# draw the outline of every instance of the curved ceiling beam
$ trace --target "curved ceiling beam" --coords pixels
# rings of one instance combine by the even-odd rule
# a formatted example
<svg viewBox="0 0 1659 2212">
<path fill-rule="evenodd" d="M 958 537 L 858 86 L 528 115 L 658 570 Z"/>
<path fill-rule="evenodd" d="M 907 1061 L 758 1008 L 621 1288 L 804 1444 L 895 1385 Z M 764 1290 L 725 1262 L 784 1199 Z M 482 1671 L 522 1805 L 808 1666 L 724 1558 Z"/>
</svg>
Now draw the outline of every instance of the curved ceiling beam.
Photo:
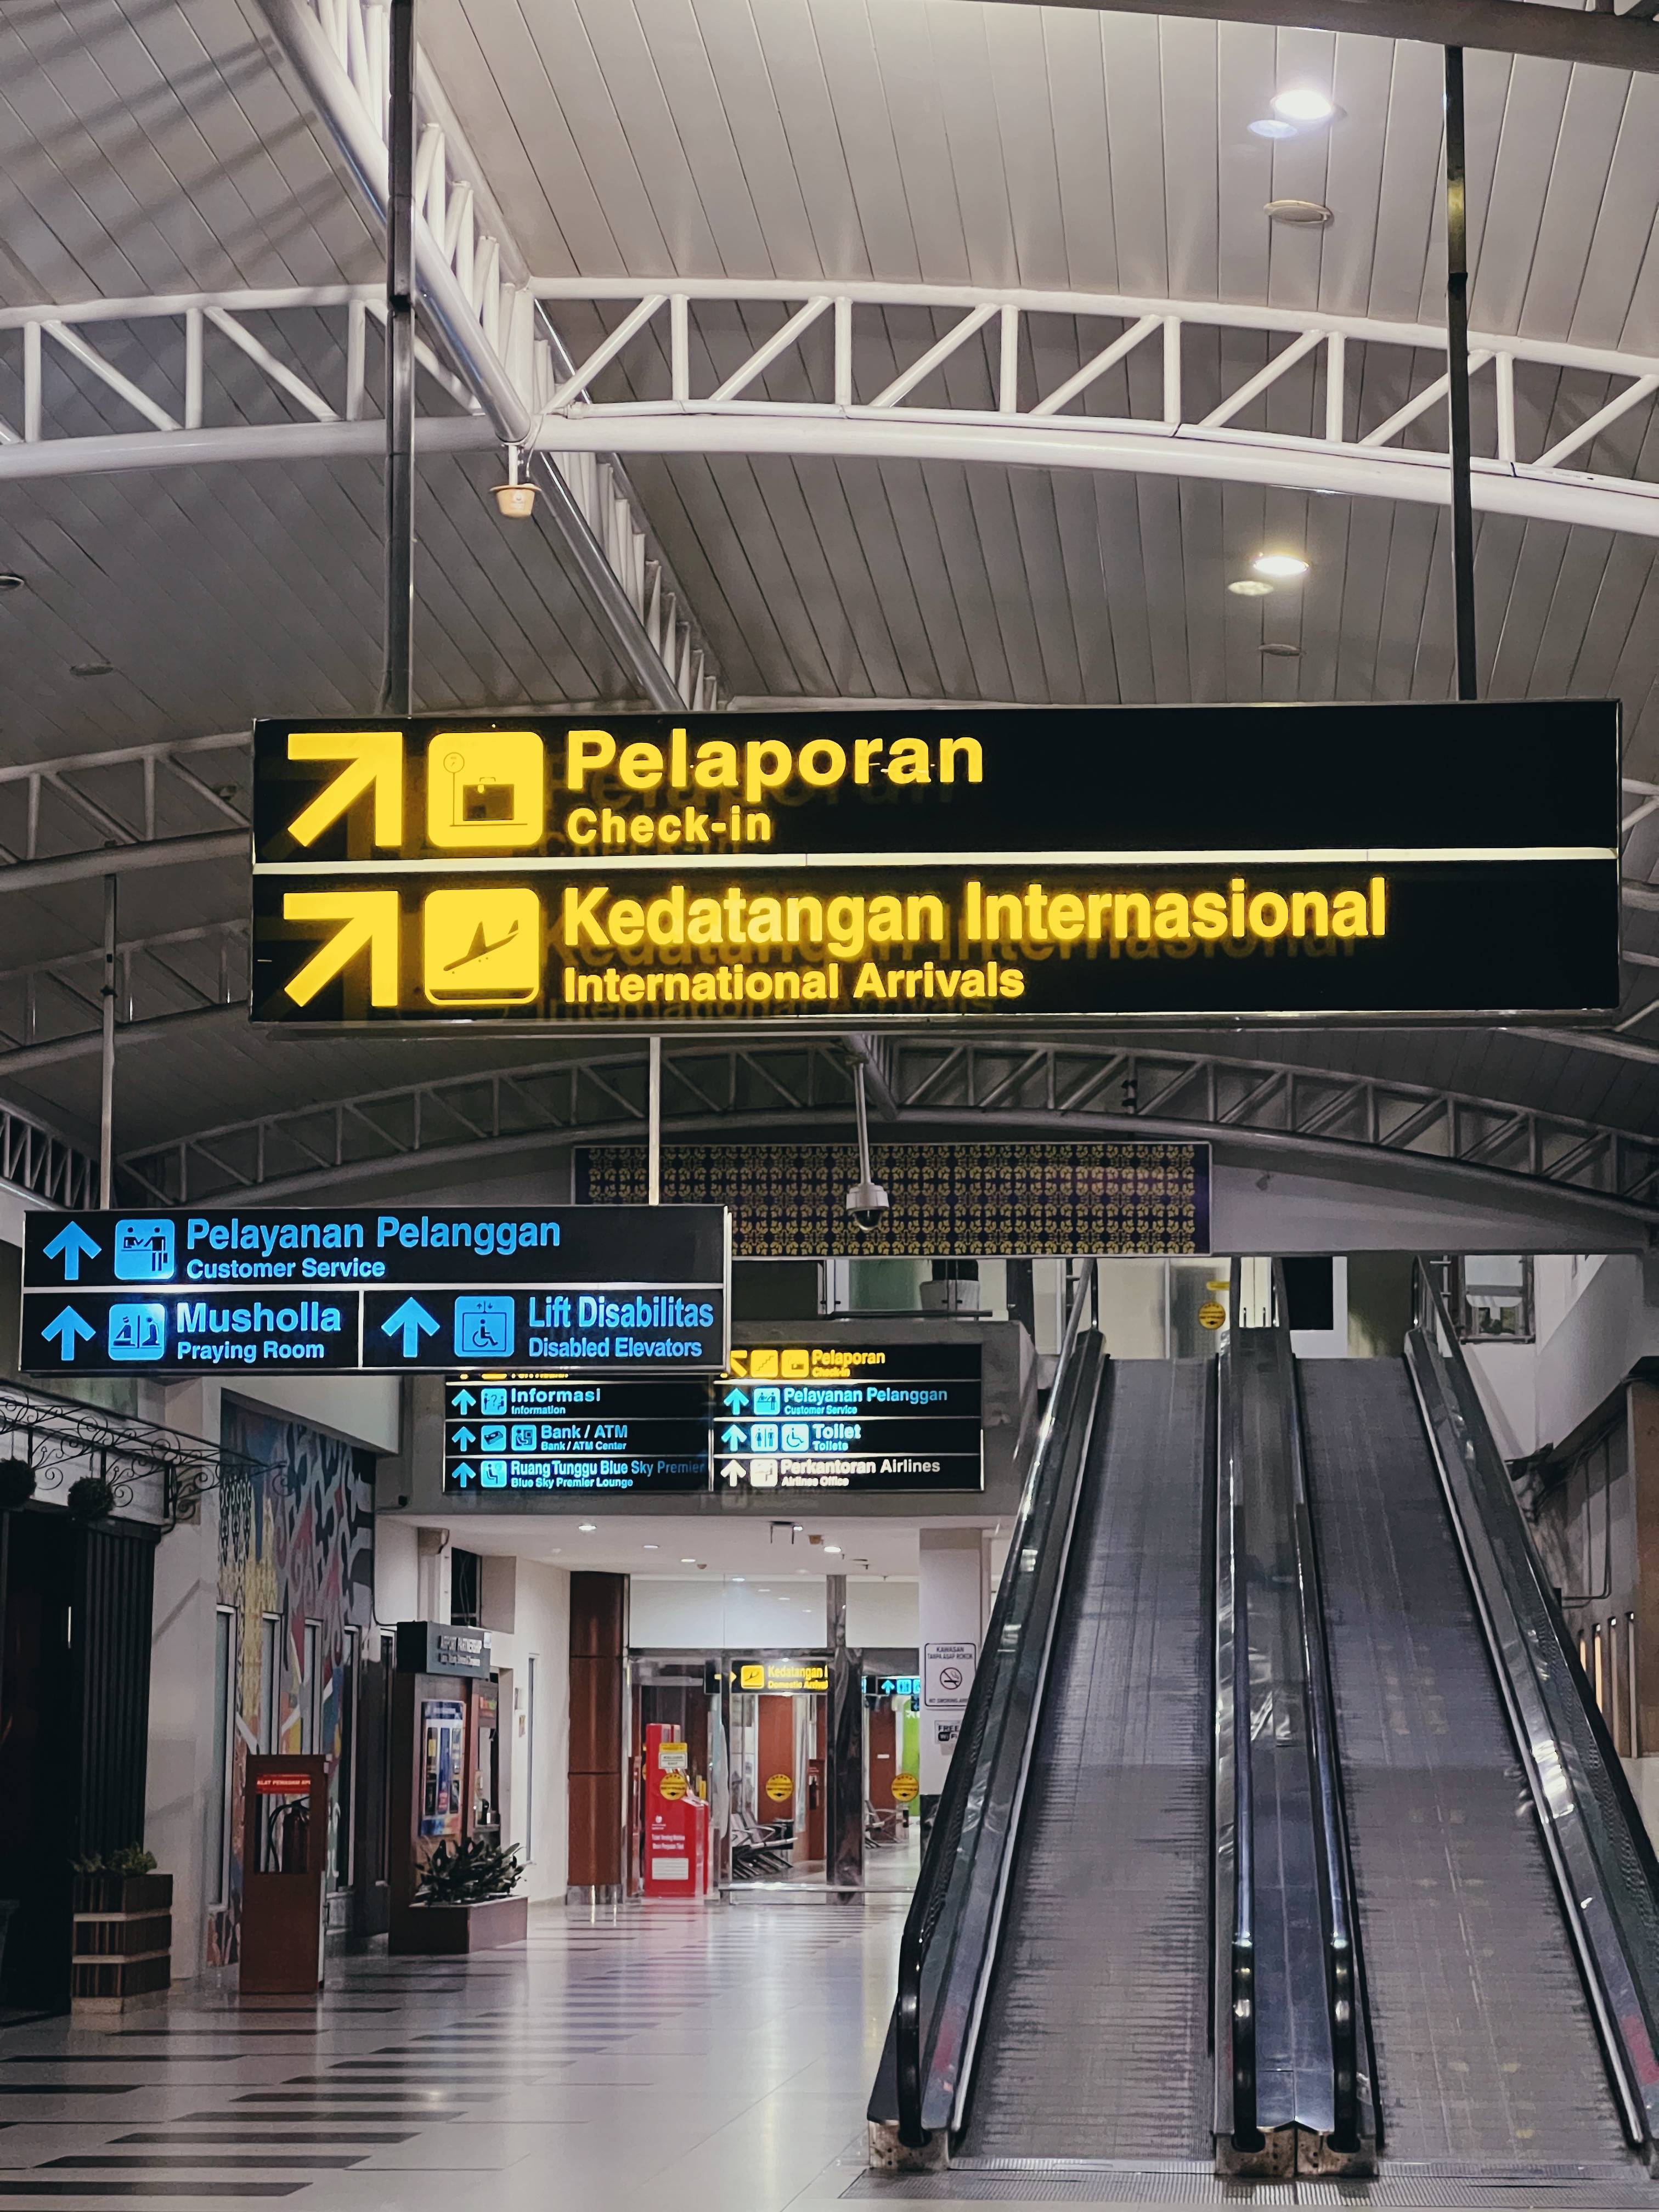
<svg viewBox="0 0 1659 2212">
<path fill-rule="evenodd" d="M 948 1110 L 902 1112 L 875 1139 L 878 1143 L 912 1138 L 995 1138 L 1207 1140 L 1224 1149 L 1239 1165 L 1281 1169 L 1292 1161 L 1352 1170 L 1355 1145 L 1245 1127 L 1108 1114 L 1065 1114 L 1034 1108 L 963 1115 Z M 1556 1182 L 1418 1151 L 1367 1149 L 1368 1161 L 1386 1188 L 1455 1202 L 1507 1205 L 1523 1215 L 1578 1207 L 1577 1232 L 1626 1249 L 1648 1242 L 1659 1218 L 1659 1206 L 1644 1206 L 1582 1184 Z M 413 1171 L 425 1182 L 462 1169 L 561 1151 L 574 1144 L 643 1142 L 641 1121 L 630 1118 L 437 1146 L 376 1158 L 356 1159 L 268 1178 L 257 1187 L 260 1202 L 271 1203 L 374 1185 Z M 796 1139 L 807 1130 L 830 1140 L 851 1136 L 851 1109 L 819 1109 L 793 1115 L 776 1107 L 743 1113 L 665 1117 L 664 1139 Z M 210 1206 L 234 1201 L 238 1192 L 228 1187 L 202 1201 Z M 135 1182 L 127 1202 L 164 1202 L 144 1197 Z"/>
<path fill-rule="evenodd" d="M 1445 331 L 1431 325 L 1246 305 L 1112 295 L 904 283 L 677 279 L 660 289 L 631 279 L 538 279 L 532 289 L 555 306 L 585 306 L 611 328 L 550 403 L 536 436 L 547 449 L 939 460 L 1191 477 L 1445 505 L 1450 483 L 1449 453 L 1401 439 L 1442 435 L 1447 378 L 1423 378 L 1416 356 L 1445 353 Z M 1470 334 L 1471 367 L 1495 382 L 1493 451 L 1474 457 L 1474 504 L 1486 510 L 1659 536 L 1659 483 L 1566 470 L 1624 419 L 1644 421 L 1659 391 L 1659 358 L 1504 334 Z M 1543 403 L 1547 444 L 1523 459 L 1517 446 L 1516 367 L 1583 380 Z M 1196 395 L 1182 335 L 1189 329 L 1242 337 L 1244 364 L 1222 362 L 1219 386 Z M 944 334 L 901 362 L 888 313 L 921 310 Z M 737 360 L 727 349 L 749 315 L 771 324 L 790 305 L 797 310 Z M 594 402 L 587 390 L 619 362 L 633 381 L 625 397 Z M 1252 409 L 1275 405 L 1304 428 L 1241 428 Z M 1076 345 L 1055 376 L 1052 318 L 1073 323 Z M 1075 411 L 1107 380 L 1123 416 Z M 716 309 L 708 336 L 698 317 Z"/>
<path fill-rule="evenodd" d="M 921 459 L 1194 477 L 1444 505 L 1449 459 L 1436 445 L 1398 441 L 1443 432 L 1444 377 L 1425 376 L 1419 356 L 1444 352 L 1444 332 L 1431 325 L 1141 296 L 913 284 L 832 283 L 810 277 L 750 282 L 678 278 L 667 292 L 628 279 L 537 279 L 526 289 L 546 305 L 586 304 L 614 327 L 583 362 L 543 386 L 539 458 L 568 489 L 599 496 L 602 457 L 617 452 Z M 1475 332 L 1473 362 L 1495 385 L 1493 451 L 1474 457 L 1474 503 L 1486 511 L 1659 537 L 1659 482 L 1569 468 L 1612 433 L 1645 427 L 1659 395 L 1659 358 L 1563 343 Z M 301 420 L 204 427 L 192 417 L 188 375 L 177 422 L 157 404 L 140 428 L 90 436 L 54 435 L 27 404 L 23 434 L 0 422 L 0 480 L 255 460 L 366 459 L 380 452 L 380 426 L 361 419 L 361 349 L 346 343 L 347 388 L 314 398 Z M 304 360 L 319 307 L 362 322 L 372 287 L 179 295 L 0 311 L 0 325 L 97 352 L 85 330 L 162 319 L 204 327 L 256 311 L 279 329 L 293 357 Z M 632 550 L 623 565 L 653 649 L 676 660 L 676 696 L 706 702 L 712 684 L 673 597 L 613 515 Z M 695 313 L 706 302 L 722 308 L 721 325 L 741 327 L 745 311 L 795 306 L 785 325 L 712 374 L 699 353 Z M 1245 333 L 1255 366 L 1232 371 L 1232 389 L 1194 398 L 1182 356 L 1186 330 Z M 1072 319 L 1084 365 L 1042 393 L 1030 388 L 1030 317 Z M 1547 370 L 1553 442 L 1523 459 L 1517 448 L 1516 378 Z M 925 352 L 899 368 L 881 311 L 921 309 L 951 325 Z M 472 414 L 419 419 L 417 447 L 454 452 L 494 442 L 489 421 Z M 1306 432 L 1239 427 L 1294 372 L 1310 379 L 1295 401 Z M 1070 410 L 1136 353 L 1145 370 L 1126 386 L 1133 415 L 1121 418 Z M 981 404 L 912 405 L 908 400 L 952 361 Z M 584 393 L 618 362 L 635 373 L 638 388 L 672 396 L 594 403 Z M 1398 405 L 1382 422 L 1370 422 L 1377 349 L 1393 353 Z M 301 383 L 261 344 L 265 374 Z M 1530 15 L 1563 12 L 1516 0 L 1490 1 Z M 782 376 L 795 397 L 770 398 L 768 375 Z"/>
<path fill-rule="evenodd" d="M 1650 20 L 1653 8 L 1644 0 L 1620 13 L 1577 10 L 1515 0 L 1013 0 L 1016 5 L 1052 5 L 1097 12 L 1127 12 L 1313 28 L 1538 57 L 1636 72 L 1659 72 L 1659 34 Z"/>
<path fill-rule="evenodd" d="M 1566 1195 L 1647 1224 L 1659 1222 L 1659 1137 L 1558 1117 L 1501 1101 L 1297 1065 L 1136 1046 L 1119 1039 L 1096 1044 L 987 1037 L 956 1042 L 928 1037 L 884 1039 L 891 1132 L 1022 1128 L 1034 1133 L 1196 1138 L 1430 1179 L 1450 1176 L 1491 1191 Z M 598 1131 L 641 1137 L 646 1124 L 644 1054 L 612 1048 L 588 1055 L 398 1087 L 216 1127 L 122 1156 L 126 1189 L 149 1203 L 206 1203 L 285 1189 L 326 1188 L 359 1179 L 586 1141 Z M 684 1135 L 850 1126 L 849 1060 L 839 1040 L 759 1039 L 733 1045 L 670 1039 L 664 1054 L 665 1127 Z"/>
</svg>

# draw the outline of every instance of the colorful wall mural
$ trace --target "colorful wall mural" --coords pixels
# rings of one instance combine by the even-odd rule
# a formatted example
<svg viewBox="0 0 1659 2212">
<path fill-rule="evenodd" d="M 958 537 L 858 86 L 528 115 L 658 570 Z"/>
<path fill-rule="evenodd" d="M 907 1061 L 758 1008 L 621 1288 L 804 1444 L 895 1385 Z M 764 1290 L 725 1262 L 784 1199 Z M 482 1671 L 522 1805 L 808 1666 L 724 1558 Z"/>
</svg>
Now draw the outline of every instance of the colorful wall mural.
<svg viewBox="0 0 1659 2212">
<path fill-rule="evenodd" d="M 246 1758 L 250 1750 L 299 1751 L 319 1753 L 330 1761 L 330 1866 L 340 1863 L 337 1829 L 349 1814 L 349 1790 L 341 1789 L 341 1753 L 349 1750 L 354 1707 L 346 1668 L 348 1630 L 368 1631 L 373 1621 L 373 1456 L 301 1424 L 240 1404 L 226 1395 L 222 1406 L 222 1443 L 251 1466 L 221 1493 L 219 1601 L 236 1613 L 235 1739 L 232 1778 L 231 1861 L 226 1904 L 209 1915 L 208 1964 L 229 1965 L 239 1957 Z M 274 1680 L 266 1681 L 267 1656 L 275 1649 Z"/>
</svg>

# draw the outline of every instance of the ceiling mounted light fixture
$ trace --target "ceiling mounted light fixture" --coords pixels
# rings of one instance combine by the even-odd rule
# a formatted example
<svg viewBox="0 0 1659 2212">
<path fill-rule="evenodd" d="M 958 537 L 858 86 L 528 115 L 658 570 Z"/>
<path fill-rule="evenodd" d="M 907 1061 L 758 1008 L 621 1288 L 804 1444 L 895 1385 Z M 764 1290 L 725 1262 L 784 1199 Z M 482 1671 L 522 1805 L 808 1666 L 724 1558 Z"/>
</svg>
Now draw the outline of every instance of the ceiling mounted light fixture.
<svg viewBox="0 0 1659 2212">
<path fill-rule="evenodd" d="M 499 512 L 503 519 L 518 520 L 528 519 L 532 515 L 537 493 L 537 486 L 524 480 L 521 472 L 521 450 L 516 443 L 507 447 L 508 475 L 507 481 L 491 488 Z"/>
<path fill-rule="evenodd" d="M 596 1533 L 597 1525 L 590 1522 L 579 1524 L 579 1533 Z"/>
<path fill-rule="evenodd" d="M 1287 659 L 1298 659 L 1302 657 L 1302 648 L 1291 643 L 1281 641 L 1265 641 L 1257 647 L 1261 656 Z"/>
<path fill-rule="evenodd" d="M 1311 565 L 1304 557 L 1288 553 L 1263 552 L 1251 564 L 1258 576 L 1278 580 L 1293 580 L 1306 575 Z"/>
<path fill-rule="evenodd" d="M 1270 103 L 1277 117 L 1291 125 L 1312 125 L 1331 121 L 1340 112 L 1328 95 L 1312 88 L 1288 88 L 1275 94 Z"/>
<path fill-rule="evenodd" d="M 694 1565 L 697 1564 L 694 1556 L 683 1556 L 678 1563 L 684 1565 Z"/>
<path fill-rule="evenodd" d="M 1251 134 L 1272 141 L 1279 141 L 1293 137 L 1297 134 L 1294 123 L 1277 118 L 1261 118 L 1251 122 L 1247 127 Z"/>
<path fill-rule="evenodd" d="M 1276 198 L 1265 204 L 1265 211 L 1272 221 L 1290 226 L 1327 227 L 1334 221 L 1333 210 L 1323 204 L 1297 198 Z"/>
<path fill-rule="evenodd" d="M 25 580 L 21 575 L 10 572 L 0 573 L 0 592 L 9 592 L 23 587 Z"/>
<path fill-rule="evenodd" d="M 1226 586 L 1231 594 L 1247 598 L 1259 598 L 1269 595 L 1273 588 L 1270 583 L 1258 579 L 1246 578 L 1236 580 Z"/>
</svg>

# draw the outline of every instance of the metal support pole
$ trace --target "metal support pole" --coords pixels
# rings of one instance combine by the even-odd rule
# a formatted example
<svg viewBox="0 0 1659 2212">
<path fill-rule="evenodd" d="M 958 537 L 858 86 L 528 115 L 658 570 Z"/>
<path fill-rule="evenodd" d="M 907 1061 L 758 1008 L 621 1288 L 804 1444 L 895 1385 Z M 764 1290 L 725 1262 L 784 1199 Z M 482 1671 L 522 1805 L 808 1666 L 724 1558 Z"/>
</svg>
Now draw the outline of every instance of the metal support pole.
<svg viewBox="0 0 1659 2212">
<path fill-rule="evenodd" d="M 390 0 L 389 188 L 386 232 L 385 602 L 385 644 L 380 712 L 402 718 L 411 712 L 413 634 L 413 465 L 415 269 L 414 264 L 414 0 Z"/>
<path fill-rule="evenodd" d="M 846 1576 L 826 1577 L 826 1640 L 830 1651 L 830 1685 L 825 1770 L 826 1882 L 832 1890 L 859 1891 L 864 1887 L 864 1816 L 863 1704 L 860 1656 L 848 1651 L 846 1638 Z"/>
<path fill-rule="evenodd" d="M 104 973 L 101 1000 L 100 1187 L 100 1207 L 107 1211 L 113 1206 L 112 1148 L 117 997 L 117 902 L 118 879 L 112 873 L 104 878 Z"/>
<path fill-rule="evenodd" d="M 1463 49 L 1450 46 L 1444 49 L 1446 168 L 1448 391 L 1450 428 L 1450 462 L 1457 692 L 1460 701 L 1473 701 L 1477 696 L 1468 331 L 1468 266 Z"/>
<path fill-rule="evenodd" d="M 648 1039 L 647 1198 L 648 1205 L 660 1205 L 662 1061 L 662 1044 L 660 1037 L 654 1035 Z"/>
</svg>

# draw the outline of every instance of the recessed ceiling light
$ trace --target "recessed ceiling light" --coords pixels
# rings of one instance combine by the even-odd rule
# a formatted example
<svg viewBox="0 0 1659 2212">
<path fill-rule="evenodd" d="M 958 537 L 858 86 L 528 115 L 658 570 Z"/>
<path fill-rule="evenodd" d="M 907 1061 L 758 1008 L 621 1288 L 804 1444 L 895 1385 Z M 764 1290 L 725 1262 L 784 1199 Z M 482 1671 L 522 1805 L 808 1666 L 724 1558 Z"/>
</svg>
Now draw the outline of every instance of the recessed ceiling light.
<svg viewBox="0 0 1659 2212">
<path fill-rule="evenodd" d="M 70 672 L 73 676 L 82 678 L 91 678 L 103 677 L 113 672 L 112 665 L 106 662 L 88 662 L 70 665 Z"/>
<path fill-rule="evenodd" d="M 837 1545 L 829 1545 L 825 1547 L 826 1554 L 832 1556 L 841 1556 L 842 1553 L 842 1547 Z"/>
<path fill-rule="evenodd" d="M 15 573 L 0 573 L 0 592 L 14 591 L 23 587 L 25 580 L 23 577 Z"/>
<path fill-rule="evenodd" d="M 745 1577 L 739 1576 L 736 1576 L 732 1578 L 735 1583 L 741 1583 L 745 1581 Z"/>
<path fill-rule="evenodd" d="M 1249 131 L 1261 138 L 1275 141 L 1291 138 L 1297 135 L 1295 124 L 1278 118 L 1261 118 L 1251 122 L 1248 126 Z"/>
<path fill-rule="evenodd" d="M 1280 641 L 1266 641 L 1258 646 L 1258 652 L 1264 657 L 1274 657 L 1288 659 L 1298 659 L 1302 657 L 1302 648 L 1291 643 Z"/>
<path fill-rule="evenodd" d="M 562 1547 L 553 1547 L 549 1555 L 550 1558 L 562 1556 Z"/>
<path fill-rule="evenodd" d="M 1257 598 L 1269 595 L 1273 586 L 1266 581 L 1255 579 L 1241 579 L 1231 582 L 1227 588 L 1231 594 L 1249 598 Z"/>
<path fill-rule="evenodd" d="M 1295 226 L 1325 227 L 1334 222 L 1334 212 L 1327 204 L 1298 198 L 1276 198 L 1265 204 L 1264 210 L 1273 222 Z"/>
<path fill-rule="evenodd" d="M 1266 552 L 1256 557 L 1251 565 L 1258 575 L 1275 580 L 1294 580 L 1309 573 L 1310 563 L 1303 557 L 1291 554 Z"/>
<path fill-rule="evenodd" d="M 1289 88 L 1274 95 L 1270 103 L 1276 116 L 1292 124 L 1314 124 L 1332 120 L 1338 112 L 1335 104 L 1324 94 L 1312 88 Z"/>
<path fill-rule="evenodd" d="M 597 1525 L 590 1522 L 579 1524 L 579 1533 L 595 1533 Z"/>
<path fill-rule="evenodd" d="M 655 1552 L 660 1548 L 656 1543 L 646 1543 L 641 1547 L 646 1552 Z"/>
<path fill-rule="evenodd" d="M 771 1594 L 770 1586 L 757 1586 L 757 1594 Z"/>
</svg>

